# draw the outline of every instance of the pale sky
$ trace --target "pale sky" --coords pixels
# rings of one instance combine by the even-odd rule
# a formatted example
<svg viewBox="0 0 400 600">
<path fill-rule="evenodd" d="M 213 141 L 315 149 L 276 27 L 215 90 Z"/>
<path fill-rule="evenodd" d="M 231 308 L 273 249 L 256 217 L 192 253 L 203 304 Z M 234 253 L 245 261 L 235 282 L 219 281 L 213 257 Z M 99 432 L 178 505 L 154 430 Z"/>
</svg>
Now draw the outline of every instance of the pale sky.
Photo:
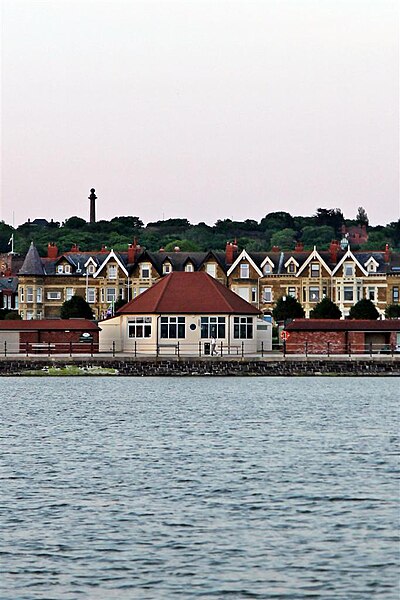
<svg viewBox="0 0 400 600">
<path fill-rule="evenodd" d="M 366 208 L 372 224 L 384 224 L 399 219 L 399 33 L 398 2 L 394 0 L 239 0 L 131 1 L 111 0 L 2 0 L 2 141 L 1 150 L 2 176 L 0 218 L 16 226 L 30 217 L 63 220 L 75 214 L 89 220 L 89 189 L 96 188 L 98 220 L 121 215 L 137 215 L 145 222 L 176 217 L 212 224 L 218 219 L 260 219 L 269 212 L 283 210 L 299 215 L 312 215 L 318 207 L 341 208 L 347 218 L 354 218 L 359 205 Z"/>
</svg>

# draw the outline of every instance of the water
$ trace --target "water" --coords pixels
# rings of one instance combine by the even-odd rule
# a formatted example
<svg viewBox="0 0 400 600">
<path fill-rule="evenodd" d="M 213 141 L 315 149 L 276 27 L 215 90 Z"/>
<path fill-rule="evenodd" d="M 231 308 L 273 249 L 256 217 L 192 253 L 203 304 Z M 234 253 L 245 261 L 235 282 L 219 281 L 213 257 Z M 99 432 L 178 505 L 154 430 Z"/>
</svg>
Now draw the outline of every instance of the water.
<svg viewBox="0 0 400 600">
<path fill-rule="evenodd" d="M 6 378 L 0 379 L 1 441 L 0 525 L 1 529 L 0 597 L 4 600 L 147 599 L 155 600 L 192 599 L 367 599 L 398 600 L 398 435 L 399 380 L 364 378 L 179 378 Z"/>
</svg>

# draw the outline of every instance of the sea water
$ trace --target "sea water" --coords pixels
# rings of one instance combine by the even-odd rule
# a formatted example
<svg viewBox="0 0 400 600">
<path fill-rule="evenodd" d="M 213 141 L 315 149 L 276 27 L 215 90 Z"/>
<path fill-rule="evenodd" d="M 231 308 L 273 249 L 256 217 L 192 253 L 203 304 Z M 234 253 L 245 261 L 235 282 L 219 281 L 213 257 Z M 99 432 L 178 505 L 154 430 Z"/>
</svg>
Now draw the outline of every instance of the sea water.
<svg viewBox="0 0 400 600">
<path fill-rule="evenodd" d="M 1 530 L 0 597 L 4 600 L 146 599 L 163 600 L 202 598 L 231 599 L 398 599 L 398 482 L 399 384 L 396 378 L 105 378 L 13 378 L 0 379 L 1 442 L 0 523 Z"/>
</svg>

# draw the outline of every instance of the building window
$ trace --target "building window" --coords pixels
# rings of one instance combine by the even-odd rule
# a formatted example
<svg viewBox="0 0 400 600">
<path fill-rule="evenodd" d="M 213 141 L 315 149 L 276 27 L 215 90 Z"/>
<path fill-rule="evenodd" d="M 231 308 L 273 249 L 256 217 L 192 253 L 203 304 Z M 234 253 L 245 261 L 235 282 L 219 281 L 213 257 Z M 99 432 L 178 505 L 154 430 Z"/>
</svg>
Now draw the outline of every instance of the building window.
<svg viewBox="0 0 400 600">
<path fill-rule="evenodd" d="M 42 288 L 40 287 L 39 286 L 36 290 L 36 302 L 38 303 L 42 303 Z"/>
<path fill-rule="evenodd" d="M 318 263 L 312 263 L 311 266 L 311 277 L 314 278 L 318 278 L 320 274 L 320 264 Z"/>
<path fill-rule="evenodd" d="M 141 294 L 149 289 L 148 287 L 139 287 L 138 293 Z"/>
<path fill-rule="evenodd" d="M 95 266 L 93 264 L 89 264 L 87 268 L 87 272 L 90 274 L 93 274 L 95 271 Z"/>
<path fill-rule="evenodd" d="M 187 272 L 192 272 L 194 271 L 193 264 L 189 263 L 187 265 L 186 263 L 185 270 Z"/>
<path fill-rule="evenodd" d="M 168 274 L 172 271 L 172 267 L 170 263 L 164 263 L 163 268 L 163 274 Z"/>
<path fill-rule="evenodd" d="M 287 291 L 287 295 L 292 297 L 295 298 L 296 298 L 296 288 L 294 287 L 289 287 Z"/>
<path fill-rule="evenodd" d="M 345 263 L 344 268 L 344 276 L 347 277 L 352 277 L 354 274 L 354 265 L 351 263 Z"/>
<path fill-rule="evenodd" d="M 245 279 L 249 278 L 249 264 L 245 263 L 241 263 L 240 266 L 240 278 Z"/>
<path fill-rule="evenodd" d="M 69 265 L 65 265 L 65 268 L 64 269 L 65 273 L 70 274 L 71 272 L 71 266 Z"/>
<path fill-rule="evenodd" d="M 215 278 L 216 276 L 216 264 L 214 263 L 207 263 L 206 266 L 206 273 L 210 275 L 211 277 Z"/>
<path fill-rule="evenodd" d="M 201 338 L 206 339 L 214 337 L 215 338 L 226 338 L 226 330 L 225 317 L 201 317 Z"/>
<path fill-rule="evenodd" d="M 114 288 L 106 288 L 106 301 L 107 303 L 111 303 L 115 302 L 116 298 L 116 289 Z"/>
<path fill-rule="evenodd" d="M 71 299 L 74 294 L 74 289 L 71 287 L 67 287 L 65 291 L 65 297 L 66 301 L 72 300 Z"/>
<path fill-rule="evenodd" d="M 87 298 L 86 299 L 88 303 L 95 303 L 96 299 L 96 289 L 93 287 L 88 287 L 87 290 L 87 295 L 86 293 Z"/>
<path fill-rule="evenodd" d="M 263 268 L 264 275 L 265 273 L 266 275 L 271 273 L 272 272 L 271 265 L 268 263 L 266 263 Z"/>
<path fill-rule="evenodd" d="M 47 294 L 47 299 L 50 300 L 60 300 L 61 298 L 61 291 L 48 291 Z"/>
<path fill-rule="evenodd" d="M 27 310 L 26 315 L 26 320 L 33 320 L 34 318 L 34 311 L 30 310 Z"/>
<path fill-rule="evenodd" d="M 354 292 L 353 287 L 348 286 L 344 286 L 343 292 L 343 296 L 344 302 L 348 302 L 351 301 L 352 303 L 354 296 Z"/>
<path fill-rule="evenodd" d="M 272 301 L 272 288 L 270 287 L 265 287 L 263 291 L 263 299 L 264 303 L 271 303 Z"/>
<path fill-rule="evenodd" d="M 234 317 L 234 339 L 253 339 L 253 317 Z"/>
<path fill-rule="evenodd" d="M 64 268 L 63 265 L 58 265 L 57 268 L 57 272 L 58 274 L 62 274 L 64 272 Z"/>
<path fill-rule="evenodd" d="M 26 290 L 26 302 L 29 303 L 33 303 L 34 299 L 33 287 L 27 287 Z"/>
<path fill-rule="evenodd" d="M 160 336 L 163 339 L 172 339 L 176 338 L 181 339 L 185 338 L 185 317 L 169 316 L 171 317 L 161 317 Z"/>
<path fill-rule="evenodd" d="M 151 317 L 135 317 L 130 319 L 128 323 L 128 338 L 150 338 L 152 333 L 151 334 L 152 326 L 152 321 Z"/>
<path fill-rule="evenodd" d="M 21 287 L 20 292 L 20 302 L 23 303 L 24 301 L 25 294 L 24 293 L 24 289 L 25 288 Z"/>
<path fill-rule="evenodd" d="M 257 302 L 257 288 L 255 287 L 254 286 L 251 290 L 251 302 Z"/>
<path fill-rule="evenodd" d="M 371 261 L 368 265 L 368 271 L 371 272 L 376 272 L 376 264 Z"/>
<path fill-rule="evenodd" d="M 117 277 L 117 265 L 110 264 L 109 266 L 108 264 L 108 278 L 111 279 L 116 279 Z"/>
<path fill-rule="evenodd" d="M 320 291 L 319 287 L 314 286 L 310 286 L 309 289 L 309 302 L 319 302 L 320 300 Z"/>
<path fill-rule="evenodd" d="M 140 266 L 140 277 L 143 279 L 149 279 L 151 274 L 151 268 L 149 264 L 145 263 Z"/>
<path fill-rule="evenodd" d="M 393 303 L 398 303 L 399 301 L 399 288 L 398 286 L 394 286 L 392 289 L 392 299 Z"/>
<path fill-rule="evenodd" d="M 295 273 L 296 271 L 296 266 L 294 262 L 290 262 L 287 268 L 287 272 L 290 273 Z"/>
<path fill-rule="evenodd" d="M 368 287 L 367 292 L 367 298 L 373 302 L 375 302 L 376 297 L 375 294 L 375 288 L 373 287 Z"/>
</svg>

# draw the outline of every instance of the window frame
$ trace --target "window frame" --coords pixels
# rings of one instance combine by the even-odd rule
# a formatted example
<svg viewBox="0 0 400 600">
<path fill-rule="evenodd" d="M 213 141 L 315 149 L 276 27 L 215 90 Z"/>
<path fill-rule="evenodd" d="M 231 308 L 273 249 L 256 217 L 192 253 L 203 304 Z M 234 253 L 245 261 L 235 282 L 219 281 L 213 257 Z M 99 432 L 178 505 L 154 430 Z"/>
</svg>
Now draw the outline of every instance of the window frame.
<svg viewBox="0 0 400 600">
<path fill-rule="evenodd" d="M 127 330 L 129 339 L 148 339 L 152 337 L 152 317 L 144 316 L 138 316 L 136 317 L 130 317 L 130 318 L 127 324 L 128 326 Z"/>
<path fill-rule="evenodd" d="M 253 339 L 254 335 L 254 328 L 253 317 L 245 316 L 234 316 L 233 321 L 233 338 L 243 340 L 249 339 Z"/>
<path fill-rule="evenodd" d="M 186 339 L 186 318 L 178 315 L 171 315 L 167 316 L 160 316 L 160 339 Z"/>
<path fill-rule="evenodd" d="M 207 316 L 200 316 L 200 335 L 201 339 L 209 339 L 213 337 L 216 339 L 226 339 L 226 317 L 222 317 L 217 315 L 209 315 Z"/>
</svg>

